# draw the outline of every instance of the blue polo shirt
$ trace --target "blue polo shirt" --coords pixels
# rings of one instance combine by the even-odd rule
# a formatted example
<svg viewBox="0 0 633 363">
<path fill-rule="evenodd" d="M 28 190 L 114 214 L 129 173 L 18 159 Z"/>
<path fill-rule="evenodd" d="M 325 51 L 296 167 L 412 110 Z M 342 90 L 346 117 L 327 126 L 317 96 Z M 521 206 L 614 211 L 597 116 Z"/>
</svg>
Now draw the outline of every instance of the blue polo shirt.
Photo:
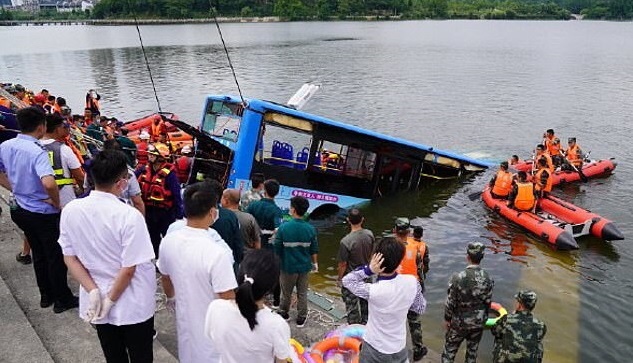
<svg viewBox="0 0 633 363">
<path fill-rule="evenodd" d="M 41 178 L 48 175 L 53 176 L 54 174 L 48 155 L 37 139 L 29 135 L 19 134 L 16 138 L 3 142 L 0 146 L 0 172 L 6 173 L 12 187 L 13 193 L 18 205 L 22 208 L 34 213 L 51 214 L 59 213 L 60 210 L 45 202 L 49 197 L 41 182 Z"/>
</svg>

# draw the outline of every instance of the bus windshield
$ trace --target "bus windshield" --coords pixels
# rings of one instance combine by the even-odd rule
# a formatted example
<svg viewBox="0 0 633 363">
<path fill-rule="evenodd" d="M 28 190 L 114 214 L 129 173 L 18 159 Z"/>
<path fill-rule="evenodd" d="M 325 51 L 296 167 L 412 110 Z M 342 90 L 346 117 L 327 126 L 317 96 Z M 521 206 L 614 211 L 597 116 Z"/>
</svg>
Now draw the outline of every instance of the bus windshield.
<svg viewBox="0 0 633 363">
<path fill-rule="evenodd" d="M 240 104 L 231 103 L 219 101 L 210 101 L 207 105 L 202 126 L 202 130 L 214 136 L 226 139 L 232 141 L 236 141 L 239 133 L 239 129 L 241 121 L 241 117 L 243 109 Z"/>
</svg>

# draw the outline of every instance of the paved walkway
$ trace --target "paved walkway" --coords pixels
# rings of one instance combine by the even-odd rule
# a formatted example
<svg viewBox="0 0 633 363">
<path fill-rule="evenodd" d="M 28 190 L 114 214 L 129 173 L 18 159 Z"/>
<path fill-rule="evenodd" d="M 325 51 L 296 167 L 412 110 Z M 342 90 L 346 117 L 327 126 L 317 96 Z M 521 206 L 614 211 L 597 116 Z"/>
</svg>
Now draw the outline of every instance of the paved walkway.
<svg viewBox="0 0 633 363">
<path fill-rule="evenodd" d="M 77 309 L 73 309 L 60 314 L 54 314 L 51 308 L 42 309 L 39 305 L 39 295 L 32 265 L 23 265 L 15 261 L 15 255 L 21 250 L 22 240 L 19 231 L 11 221 L 7 205 L 0 199 L 0 205 L 4 210 L 0 217 L 0 327 L 0 362 L 7 363 L 89 362 L 94 363 L 105 362 L 95 329 L 79 318 Z M 177 347 L 175 318 L 164 309 L 164 296 L 159 292 L 157 296 L 157 310 L 155 318 L 155 326 L 159 334 L 154 344 L 154 362 L 165 363 L 177 362 Z M 315 305 L 311 304 L 309 318 L 306 327 L 297 330 L 293 319 L 289 323 L 294 338 L 307 346 L 321 339 L 325 334 L 343 323 L 334 319 Z M 430 351 L 428 356 L 420 362 L 439 362 L 439 354 Z M 72 291 L 78 292 L 78 284 L 69 276 Z M 0 189 L 0 197 L 6 200 L 7 192 Z M 333 303 L 340 309 L 343 303 L 335 299 Z"/>
</svg>

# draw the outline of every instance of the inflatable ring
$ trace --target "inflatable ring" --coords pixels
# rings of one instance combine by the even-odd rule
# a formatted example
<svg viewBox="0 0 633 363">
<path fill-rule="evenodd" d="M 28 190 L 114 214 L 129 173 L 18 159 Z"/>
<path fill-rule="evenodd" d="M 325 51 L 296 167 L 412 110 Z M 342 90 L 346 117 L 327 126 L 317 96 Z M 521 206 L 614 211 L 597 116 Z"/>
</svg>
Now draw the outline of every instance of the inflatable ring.
<svg viewBox="0 0 633 363">
<path fill-rule="evenodd" d="M 323 357 L 326 352 L 333 349 L 351 350 L 358 354 L 360 350 L 361 341 L 357 339 L 342 336 L 340 337 L 335 337 L 327 338 L 316 343 L 311 350 L 310 355 L 315 363 L 324 363 L 324 359 Z M 357 355 L 352 362 L 357 363 L 360 361 Z"/>
<path fill-rule="evenodd" d="M 290 345 L 293 347 L 296 354 L 296 358 L 298 358 L 301 363 L 315 363 L 314 361 L 308 352 L 299 342 L 292 338 L 290 340 Z M 295 359 L 293 359 L 293 362 L 295 362 Z"/>
<path fill-rule="evenodd" d="M 485 321 L 485 326 L 486 328 L 490 328 L 494 326 L 500 318 L 506 315 L 507 315 L 507 310 L 500 304 L 495 302 L 491 302 L 490 307 L 497 315 L 495 318 L 488 318 L 486 322 Z"/>
</svg>

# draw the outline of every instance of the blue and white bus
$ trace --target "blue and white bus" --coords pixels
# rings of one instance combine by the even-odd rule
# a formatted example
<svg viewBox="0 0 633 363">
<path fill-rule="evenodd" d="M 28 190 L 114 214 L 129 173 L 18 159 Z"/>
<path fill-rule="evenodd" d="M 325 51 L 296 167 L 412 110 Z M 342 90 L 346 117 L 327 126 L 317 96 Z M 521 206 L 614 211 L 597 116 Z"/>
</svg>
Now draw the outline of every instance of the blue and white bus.
<svg viewBox="0 0 633 363">
<path fill-rule="evenodd" d="M 428 178 L 456 178 L 468 173 L 481 171 L 489 167 L 490 163 L 401 139 L 293 109 L 276 103 L 248 98 L 244 106 L 240 98 L 222 95 L 212 95 L 207 97 L 199 129 L 175 120 L 177 125 L 196 137 L 196 152 L 190 180 L 209 178 L 217 179 L 227 187 L 245 190 L 250 187 L 250 177 L 255 173 L 261 173 L 267 178 L 277 179 L 282 186 L 276 201 L 281 208 L 287 210 L 290 198 L 297 195 L 305 196 L 310 202 L 310 212 L 348 208 L 381 196 L 418 188 Z"/>
</svg>

